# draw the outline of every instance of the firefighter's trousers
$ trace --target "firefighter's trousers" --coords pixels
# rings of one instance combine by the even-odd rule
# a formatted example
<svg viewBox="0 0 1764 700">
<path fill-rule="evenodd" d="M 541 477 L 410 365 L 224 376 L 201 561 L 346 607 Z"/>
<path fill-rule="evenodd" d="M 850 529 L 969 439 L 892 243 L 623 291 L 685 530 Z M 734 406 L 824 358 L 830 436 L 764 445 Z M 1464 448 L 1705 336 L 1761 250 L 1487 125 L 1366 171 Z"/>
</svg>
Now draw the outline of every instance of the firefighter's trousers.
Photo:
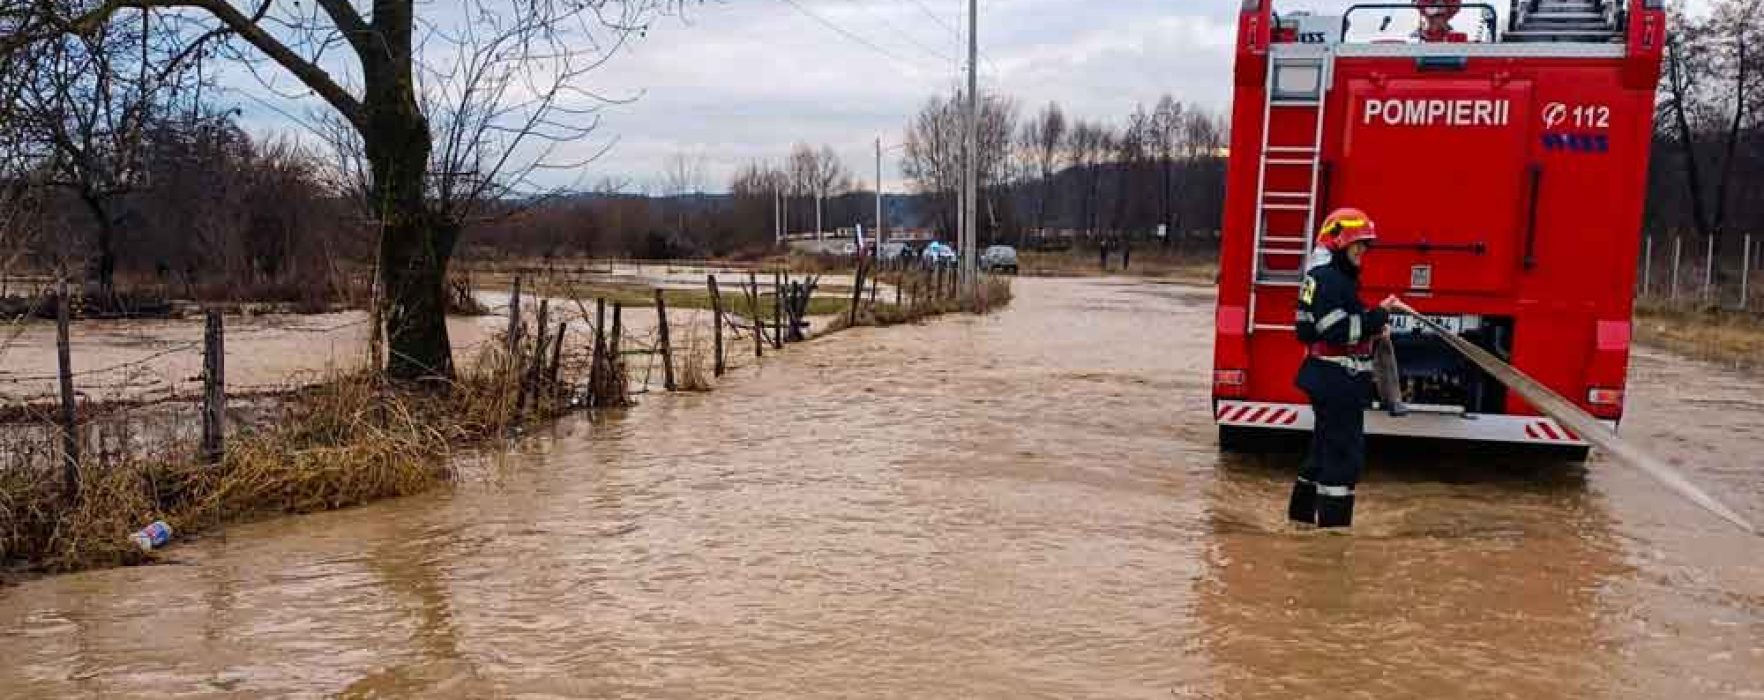
<svg viewBox="0 0 1764 700">
<path fill-rule="evenodd" d="M 1360 478 L 1365 458 L 1364 413 L 1373 390 L 1369 372 L 1358 372 L 1314 356 L 1305 360 L 1298 377 L 1298 386 L 1309 395 L 1315 419 L 1309 456 L 1298 477 L 1289 506 L 1289 517 L 1294 521 L 1314 523 L 1321 527 L 1345 527 L 1351 525 L 1354 507 L 1354 490 Z"/>
</svg>

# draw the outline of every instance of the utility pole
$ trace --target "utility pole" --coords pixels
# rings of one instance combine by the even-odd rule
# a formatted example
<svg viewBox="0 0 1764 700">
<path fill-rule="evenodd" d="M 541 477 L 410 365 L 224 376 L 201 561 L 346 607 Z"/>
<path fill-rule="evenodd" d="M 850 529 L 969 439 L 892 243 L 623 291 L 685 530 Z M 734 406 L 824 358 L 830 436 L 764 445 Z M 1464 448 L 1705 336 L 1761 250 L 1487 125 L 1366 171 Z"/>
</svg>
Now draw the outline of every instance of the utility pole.
<svg viewBox="0 0 1764 700">
<path fill-rule="evenodd" d="M 964 184 L 964 196 L 962 204 L 960 245 L 961 263 L 961 280 L 965 290 L 970 288 L 976 277 L 976 260 L 974 248 L 976 244 L 978 156 L 978 132 L 979 102 L 977 96 L 977 0 L 969 0 L 969 31 L 967 113 L 965 141 Z"/>
<path fill-rule="evenodd" d="M 874 236 L 877 256 L 880 256 L 882 244 L 884 240 L 883 215 L 882 172 L 882 158 L 881 139 L 877 138 L 875 143 L 876 153 L 876 228 Z"/>
<path fill-rule="evenodd" d="M 774 187 L 774 228 L 775 246 L 783 246 L 783 235 L 781 205 L 782 199 L 780 191 Z"/>
</svg>

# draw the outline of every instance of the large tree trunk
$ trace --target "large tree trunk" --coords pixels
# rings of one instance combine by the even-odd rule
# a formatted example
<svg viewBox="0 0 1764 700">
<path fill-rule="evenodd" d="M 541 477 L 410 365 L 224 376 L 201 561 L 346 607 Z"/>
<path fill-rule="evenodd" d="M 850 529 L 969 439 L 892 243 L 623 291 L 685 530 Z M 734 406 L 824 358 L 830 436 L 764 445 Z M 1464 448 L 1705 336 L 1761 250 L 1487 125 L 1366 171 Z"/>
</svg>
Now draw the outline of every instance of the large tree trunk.
<svg viewBox="0 0 1764 700">
<path fill-rule="evenodd" d="M 1675 40 L 1668 45 L 1669 88 L 1672 99 L 1672 110 L 1679 143 L 1685 163 L 1685 182 L 1689 193 L 1693 223 L 1699 233 L 1706 237 L 1714 235 L 1707 211 L 1707 201 L 1702 181 L 1695 138 L 1688 121 L 1687 106 L 1688 95 L 1687 82 L 1689 78 L 1683 74 L 1682 45 Z"/>
<path fill-rule="evenodd" d="M 376 60 L 364 56 L 365 122 L 362 135 L 373 178 L 373 202 L 381 221 L 380 276 L 385 295 L 385 318 L 388 347 L 386 374 L 400 380 L 450 379 L 454 372 L 445 318 L 444 289 L 447 267 L 459 234 L 458 224 L 445 219 L 428 204 L 425 184 L 433 137 L 415 96 L 408 30 L 392 29 L 380 34 L 393 44 Z M 408 3 L 377 1 L 375 23 L 396 28 L 409 26 L 411 8 Z"/>
<path fill-rule="evenodd" d="M 97 227 L 98 279 L 102 293 L 107 297 L 114 294 L 114 277 L 117 264 L 117 257 L 115 249 L 116 223 L 105 204 L 102 195 L 82 188 L 80 192 L 80 199 L 85 204 Z"/>
<path fill-rule="evenodd" d="M 385 319 L 388 347 L 387 374 L 396 379 L 411 380 L 452 377 L 453 371 L 450 342 L 445 321 L 444 285 L 448 263 L 457 235 L 457 227 L 430 214 L 419 199 L 414 206 L 395 200 L 385 213 L 386 220 L 381 239 L 381 284 L 386 294 Z"/>
</svg>

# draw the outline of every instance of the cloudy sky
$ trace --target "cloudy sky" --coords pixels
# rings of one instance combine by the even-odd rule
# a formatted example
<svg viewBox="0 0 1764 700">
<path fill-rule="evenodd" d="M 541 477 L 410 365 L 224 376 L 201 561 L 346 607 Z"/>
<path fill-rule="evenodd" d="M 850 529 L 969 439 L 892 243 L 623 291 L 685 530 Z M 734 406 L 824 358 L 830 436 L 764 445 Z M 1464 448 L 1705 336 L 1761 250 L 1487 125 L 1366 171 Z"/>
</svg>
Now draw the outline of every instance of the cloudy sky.
<svg viewBox="0 0 1764 700">
<path fill-rule="evenodd" d="M 665 18 L 591 77 L 589 86 L 601 94 L 635 100 L 606 108 L 596 137 L 571 149 L 580 155 L 611 148 L 584 171 L 554 174 L 558 185 L 587 184 L 612 175 L 640 185 L 657 182 L 668 157 L 682 153 L 704 160 L 709 190 L 722 191 L 734 169 L 747 162 L 782 159 L 794 141 L 831 145 L 864 182 L 874 181 L 874 139 L 883 138 L 885 147 L 900 143 L 905 124 L 930 95 L 951 92 L 959 81 L 966 17 L 964 0 L 711 0 L 680 18 Z M 1027 113 L 1052 100 L 1061 103 L 1070 115 L 1121 122 L 1137 103 L 1154 103 L 1162 93 L 1221 112 L 1228 105 L 1232 33 L 1239 0 L 980 0 L 981 88 L 1013 96 Z M 1295 0 L 1276 7 L 1338 14 L 1351 3 L 1347 0 Z M 901 188 L 898 150 L 884 154 L 884 183 L 892 192 Z M 255 129 L 275 129 L 278 121 L 260 108 L 251 120 Z"/>
</svg>

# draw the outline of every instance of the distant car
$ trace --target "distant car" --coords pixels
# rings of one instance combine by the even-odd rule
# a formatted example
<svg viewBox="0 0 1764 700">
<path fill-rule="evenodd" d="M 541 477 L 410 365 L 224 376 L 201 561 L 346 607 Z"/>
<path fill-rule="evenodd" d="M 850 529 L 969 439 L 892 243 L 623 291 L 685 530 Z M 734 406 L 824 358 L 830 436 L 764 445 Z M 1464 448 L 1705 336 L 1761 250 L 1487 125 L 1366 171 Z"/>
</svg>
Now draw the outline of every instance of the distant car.
<svg viewBox="0 0 1764 700">
<path fill-rule="evenodd" d="M 928 266 L 939 266 L 954 265 L 957 260 L 956 251 L 951 247 L 941 242 L 934 241 L 928 244 L 921 253 L 921 259 Z"/>
<path fill-rule="evenodd" d="M 846 242 L 841 246 L 840 251 L 843 256 L 853 256 L 857 254 L 858 250 L 857 245 L 853 242 Z"/>
<path fill-rule="evenodd" d="M 878 257 L 881 261 L 888 262 L 900 260 L 903 256 L 908 255 L 909 246 L 902 242 L 889 242 L 881 245 L 879 250 Z"/>
<path fill-rule="evenodd" d="M 1017 252 L 1012 246 L 998 245 L 987 247 L 983 252 L 979 261 L 981 269 L 991 272 L 1005 272 L 1015 275 L 1018 271 L 1018 259 Z"/>
</svg>

